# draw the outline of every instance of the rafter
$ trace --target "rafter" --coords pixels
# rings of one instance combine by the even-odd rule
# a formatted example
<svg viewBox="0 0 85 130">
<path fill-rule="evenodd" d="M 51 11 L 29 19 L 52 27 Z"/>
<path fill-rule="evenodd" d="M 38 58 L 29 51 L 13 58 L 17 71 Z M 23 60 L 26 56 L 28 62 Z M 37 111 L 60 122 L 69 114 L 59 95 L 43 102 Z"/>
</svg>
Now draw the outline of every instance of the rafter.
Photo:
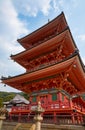
<svg viewBox="0 0 85 130">
<path fill-rule="evenodd" d="M 58 45 L 55 51 L 52 52 L 47 54 L 48 55 L 43 56 L 43 55 L 36 59 L 32 60 L 27 63 L 26 64 L 26 65 L 28 69 L 28 71 L 30 71 L 34 69 L 37 69 L 42 66 L 43 68 L 43 66 L 47 66 L 47 65 L 55 63 L 61 60 L 63 60 L 61 59 L 66 57 L 63 55 L 62 56 L 62 52 L 63 46 L 62 45 Z"/>
<path fill-rule="evenodd" d="M 25 92 L 29 91 L 32 92 L 33 91 L 37 91 L 45 89 L 53 88 L 62 89 L 66 91 L 71 94 L 73 94 L 77 91 L 75 87 L 70 83 L 72 82 L 69 82 L 68 78 L 69 74 L 67 72 L 64 72 L 60 73 L 57 75 L 50 78 L 47 78 L 39 81 L 29 82 L 22 83 L 20 88 L 18 88 L 22 90 L 23 91 L 27 91 Z"/>
</svg>

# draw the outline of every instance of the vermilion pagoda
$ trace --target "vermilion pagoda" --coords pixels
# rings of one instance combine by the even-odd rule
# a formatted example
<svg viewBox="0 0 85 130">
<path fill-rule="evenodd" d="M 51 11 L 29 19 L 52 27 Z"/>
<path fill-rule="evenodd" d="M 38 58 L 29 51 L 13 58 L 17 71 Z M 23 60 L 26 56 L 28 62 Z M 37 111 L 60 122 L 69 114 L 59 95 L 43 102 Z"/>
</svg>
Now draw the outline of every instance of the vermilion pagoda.
<svg viewBox="0 0 85 130">
<path fill-rule="evenodd" d="M 70 121 L 74 122 L 76 121 L 81 122 L 82 120 L 82 116 L 85 115 L 85 103 L 81 98 L 81 97 L 76 96 L 78 95 L 84 92 L 85 92 L 85 69 L 80 57 L 77 46 L 76 45 L 74 41 L 71 33 L 65 18 L 64 13 L 61 13 L 60 15 L 53 20 L 49 22 L 45 25 L 28 35 L 20 39 L 18 39 L 18 41 L 25 49 L 25 51 L 15 55 L 11 55 L 11 58 L 22 66 L 26 69 L 26 73 L 19 75 L 14 77 L 2 78 L 2 82 L 17 89 L 27 93 L 31 96 L 30 97 L 29 99 L 31 104 L 29 104 L 29 109 L 23 109 L 23 111 L 19 109 L 19 111 L 14 108 L 12 110 L 10 114 L 18 113 L 19 114 L 26 114 L 31 112 L 32 107 L 35 107 L 37 102 L 41 101 L 42 105 L 45 109 L 44 115 L 48 115 L 46 114 L 53 115 L 71 115 L 71 117 L 69 117 Z M 78 117 L 77 119 L 75 116 L 76 114 Z M 72 97 L 76 94 L 75 98 Z"/>
</svg>

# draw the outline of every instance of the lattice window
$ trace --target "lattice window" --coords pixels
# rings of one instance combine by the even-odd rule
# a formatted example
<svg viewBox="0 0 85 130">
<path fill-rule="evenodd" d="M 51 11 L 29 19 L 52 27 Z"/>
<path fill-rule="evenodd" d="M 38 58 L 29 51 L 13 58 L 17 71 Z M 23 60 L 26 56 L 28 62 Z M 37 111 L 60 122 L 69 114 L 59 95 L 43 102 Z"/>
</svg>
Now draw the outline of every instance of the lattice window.
<svg viewBox="0 0 85 130">
<path fill-rule="evenodd" d="M 32 99 L 32 102 L 36 102 L 36 97 L 35 95 Z"/>
<path fill-rule="evenodd" d="M 57 99 L 57 95 L 58 94 L 54 93 L 52 95 L 52 101 L 56 101 Z"/>
</svg>

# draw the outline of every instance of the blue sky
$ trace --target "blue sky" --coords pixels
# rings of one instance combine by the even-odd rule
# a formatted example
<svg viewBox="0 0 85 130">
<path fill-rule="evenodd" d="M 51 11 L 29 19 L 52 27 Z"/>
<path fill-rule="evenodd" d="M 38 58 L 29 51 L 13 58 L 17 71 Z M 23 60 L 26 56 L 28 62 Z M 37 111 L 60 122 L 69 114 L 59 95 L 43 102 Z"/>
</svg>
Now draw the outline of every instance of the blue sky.
<svg viewBox="0 0 85 130">
<path fill-rule="evenodd" d="M 75 42 L 80 52 L 80 55 L 82 59 L 84 64 L 85 64 L 85 0 L 42 0 L 0 0 L 0 77 L 3 76 L 14 76 L 25 72 L 25 69 L 23 68 L 15 62 L 10 59 L 10 55 L 12 54 L 16 54 L 24 50 L 25 49 L 21 47 L 19 43 L 17 43 L 17 39 L 22 37 L 32 32 L 43 25 L 47 23 L 49 18 L 51 20 L 57 16 L 63 11 L 66 17 L 68 25 L 69 25 L 71 31 Z M 12 89 L 14 88 L 7 86 L 5 88 L 3 84 L 0 84 L 0 91 L 6 91 L 8 92 L 12 91 L 16 92 L 18 90 Z"/>
</svg>

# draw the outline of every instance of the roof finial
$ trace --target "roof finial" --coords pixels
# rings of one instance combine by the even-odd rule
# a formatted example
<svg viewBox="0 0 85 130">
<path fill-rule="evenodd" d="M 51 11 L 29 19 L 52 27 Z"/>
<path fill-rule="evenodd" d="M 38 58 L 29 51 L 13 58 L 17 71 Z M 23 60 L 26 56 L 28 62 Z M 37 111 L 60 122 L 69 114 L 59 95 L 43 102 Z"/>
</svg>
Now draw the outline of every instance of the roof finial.
<svg viewBox="0 0 85 130">
<path fill-rule="evenodd" d="M 50 19 L 48 19 L 48 24 L 50 21 Z"/>
</svg>

